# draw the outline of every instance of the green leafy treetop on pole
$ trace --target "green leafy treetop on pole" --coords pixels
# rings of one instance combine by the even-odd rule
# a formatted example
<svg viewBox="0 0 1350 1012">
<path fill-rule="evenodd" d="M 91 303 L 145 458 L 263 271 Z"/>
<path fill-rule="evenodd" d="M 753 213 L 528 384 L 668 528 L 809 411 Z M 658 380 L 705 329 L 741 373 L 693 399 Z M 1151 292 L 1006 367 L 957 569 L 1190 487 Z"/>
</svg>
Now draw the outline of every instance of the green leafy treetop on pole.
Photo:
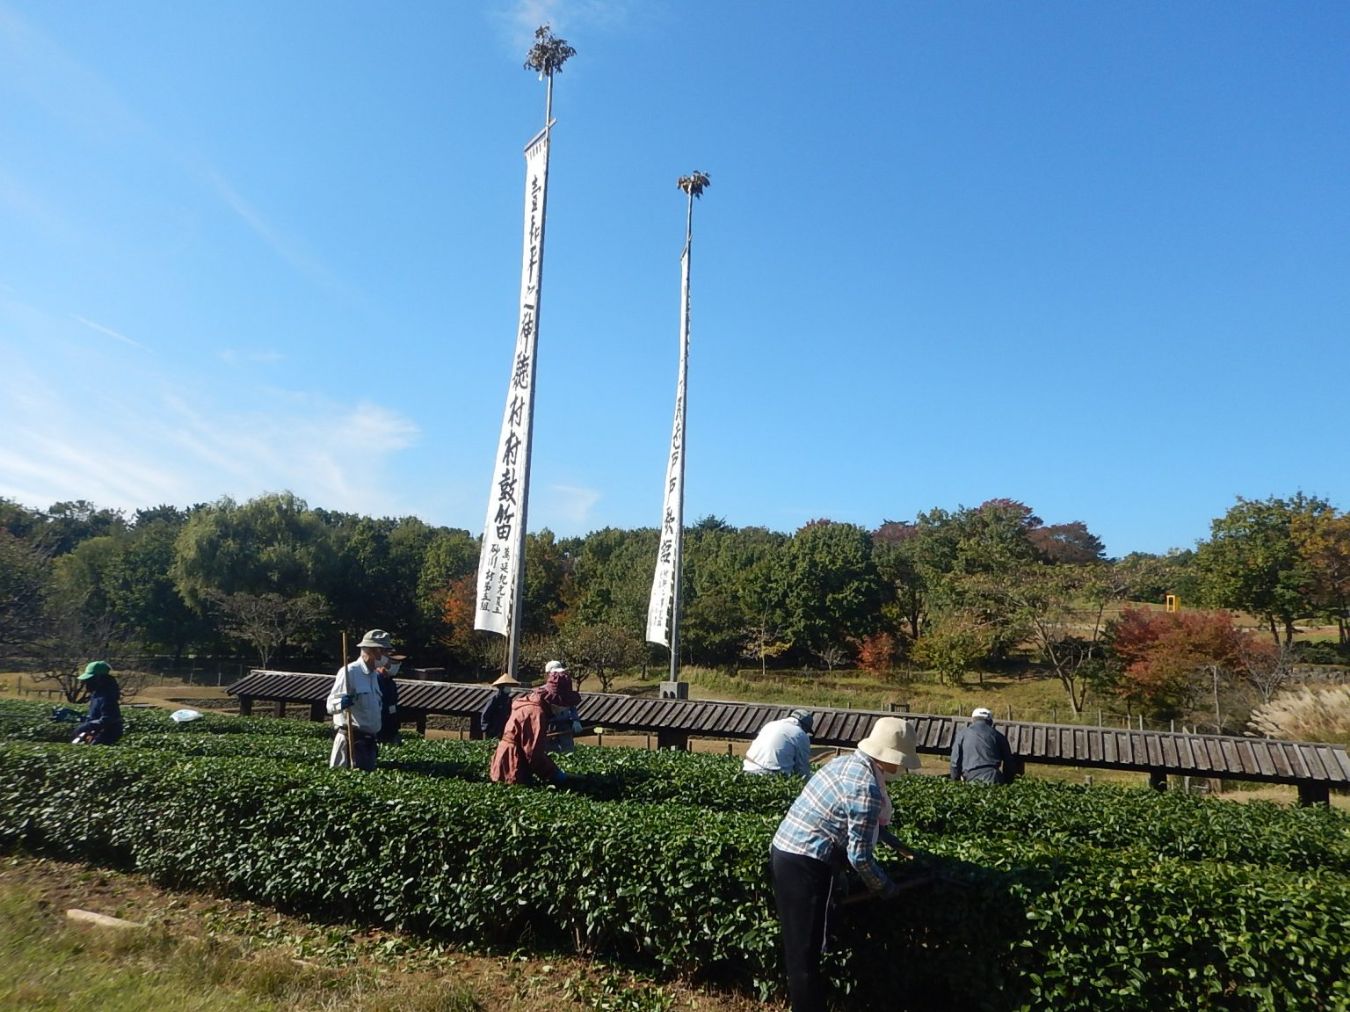
<svg viewBox="0 0 1350 1012">
<path fill-rule="evenodd" d="M 546 23 L 535 29 L 535 43 L 528 52 L 524 68 L 535 71 L 542 77 L 551 77 L 556 72 L 561 72 L 565 62 L 577 53 L 565 40 L 553 35 L 550 24 Z"/>
<path fill-rule="evenodd" d="M 691 175 L 678 178 L 677 186 L 688 195 L 695 198 L 701 197 L 702 193 L 706 187 L 710 186 L 710 179 L 709 174 L 696 170 Z"/>
</svg>

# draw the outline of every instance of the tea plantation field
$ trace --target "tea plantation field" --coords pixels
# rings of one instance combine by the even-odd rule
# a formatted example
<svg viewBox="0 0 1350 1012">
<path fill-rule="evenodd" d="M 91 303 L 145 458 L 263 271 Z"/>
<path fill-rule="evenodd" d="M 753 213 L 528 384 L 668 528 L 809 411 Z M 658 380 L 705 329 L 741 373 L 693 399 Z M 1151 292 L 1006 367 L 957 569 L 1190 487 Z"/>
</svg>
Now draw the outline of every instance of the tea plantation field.
<svg viewBox="0 0 1350 1012">
<path fill-rule="evenodd" d="M 463 944 L 573 951 L 769 995 L 781 989 L 767 860 L 768 841 L 802 781 L 741 777 L 737 760 L 702 754 L 583 748 L 561 762 L 588 780 L 582 793 L 487 783 L 490 744 L 416 739 L 382 751 L 382 769 L 370 776 L 326 769 L 330 730 L 308 722 L 216 717 L 176 727 L 160 712 L 130 711 L 126 737 L 114 748 L 69 747 L 69 726 L 50 723 L 46 705 L 0 702 L 0 848 L 147 872 L 159 883 L 250 898 L 317 919 L 384 925 Z M 891 903 L 864 903 L 839 910 L 829 966 L 836 987 L 859 1007 L 1009 1009 L 1349 1009 L 1350 993 L 1350 816 L 1324 808 L 1293 809 L 1134 790 L 1025 781 L 997 790 L 913 776 L 892 783 L 897 834 L 944 875 L 940 884 Z"/>
</svg>

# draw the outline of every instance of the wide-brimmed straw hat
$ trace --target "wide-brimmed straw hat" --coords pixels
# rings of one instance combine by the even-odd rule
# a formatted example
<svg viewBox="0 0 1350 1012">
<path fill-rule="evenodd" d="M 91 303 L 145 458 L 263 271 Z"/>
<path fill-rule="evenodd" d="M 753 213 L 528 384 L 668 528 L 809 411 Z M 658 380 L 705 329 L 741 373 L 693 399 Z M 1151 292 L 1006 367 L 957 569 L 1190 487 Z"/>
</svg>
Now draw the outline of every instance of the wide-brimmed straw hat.
<svg viewBox="0 0 1350 1012">
<path fill-rule="evenodd" d="M 581 699 L 580 693 L 574 688 L 571 678 L 565 671 L 555 670 L 549 673 L 545 683 L 539 690 L 543 699 L 548 703 L 565 708 L 577 706 Z"/>
<path fill-rule="evenodd" d="M 901 718 L 883 717 L 876 721 L 868 736 L 858 743 L 857 748 L 866 755 L 875 760 L 896 765 L 905 769 L 912 770 L 920 768 L 920 761 L 917 755 L 914 726 Z"/>
<path fill-rule="evenodd" d="M 522 684 L 508 673 L 504 673 L 491 683 L 492 686 L 518 686 Z"/>
<path fill-rule="evenodd" d="M 381 629 L 369 630 L 357 645 L 358 648 L 378 648 L 389 651 L 392 647 L 392 638 L 389 633 Z"/>
</svg>

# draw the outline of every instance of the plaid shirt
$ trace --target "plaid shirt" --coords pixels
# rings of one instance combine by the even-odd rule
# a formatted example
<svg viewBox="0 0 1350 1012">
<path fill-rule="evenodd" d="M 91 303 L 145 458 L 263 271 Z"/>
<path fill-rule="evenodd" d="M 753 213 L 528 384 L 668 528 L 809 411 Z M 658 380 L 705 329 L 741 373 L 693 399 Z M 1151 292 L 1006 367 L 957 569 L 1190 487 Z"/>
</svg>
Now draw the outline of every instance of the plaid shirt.
<svg viewBox="0 0 1350 1012">
<path fill-rule="evenodd" d="M 772 847 L 784 852 L 812 857 L 833 865 L 845 856 L 870 890 L 880 891 L 892 882 L 873 854 L 882 806 L 881 788 L 874 774 L 870 759 L 862 753 L 856 752 L 834 759 L 814 774 L 781 823 L 772 841 Z"/>
</svg>

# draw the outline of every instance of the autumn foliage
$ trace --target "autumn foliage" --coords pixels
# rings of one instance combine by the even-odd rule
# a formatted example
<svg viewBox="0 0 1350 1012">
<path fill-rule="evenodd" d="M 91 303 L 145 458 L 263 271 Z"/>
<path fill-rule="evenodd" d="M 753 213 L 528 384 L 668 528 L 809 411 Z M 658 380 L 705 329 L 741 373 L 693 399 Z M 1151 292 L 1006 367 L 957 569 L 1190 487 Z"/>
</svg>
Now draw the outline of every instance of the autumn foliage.
<svg viewBox="0 0 1350 1012">
<path fill-rule="evenodd" d="M 1242 672 L 1251 653 L 1250 635 L 1236 628 L 1230 613 L 1223 611 L 1159 612 L 1127 607 L 1112 625 L 1108 640 L 1120 672 L 1116 691 L 1123 699 L 1159 717 L 1174 716 L 1186 711 L 1194 697 L 1217 671 L 1228 677 Z"/>
<path fill-rule="evenodd" d="M 883 631 L 863 638 L 858 647 L 858 655 L 859 665 L 866 670 L 879 673 L 889 672 L 894 666 L 898 655 L 898 646 L 893 635 Z"/>
<path fill-rule="evenodd" d="M 476 591 L 476 578 L 474 574 L 468 574 L 452 581 L 447 591 L 442 608 L 441 618 L 445 628 L 442 641 L 450 650 L 463 651 L 472 643 L 474 625 L 474 611 Z"/>
</svg>

